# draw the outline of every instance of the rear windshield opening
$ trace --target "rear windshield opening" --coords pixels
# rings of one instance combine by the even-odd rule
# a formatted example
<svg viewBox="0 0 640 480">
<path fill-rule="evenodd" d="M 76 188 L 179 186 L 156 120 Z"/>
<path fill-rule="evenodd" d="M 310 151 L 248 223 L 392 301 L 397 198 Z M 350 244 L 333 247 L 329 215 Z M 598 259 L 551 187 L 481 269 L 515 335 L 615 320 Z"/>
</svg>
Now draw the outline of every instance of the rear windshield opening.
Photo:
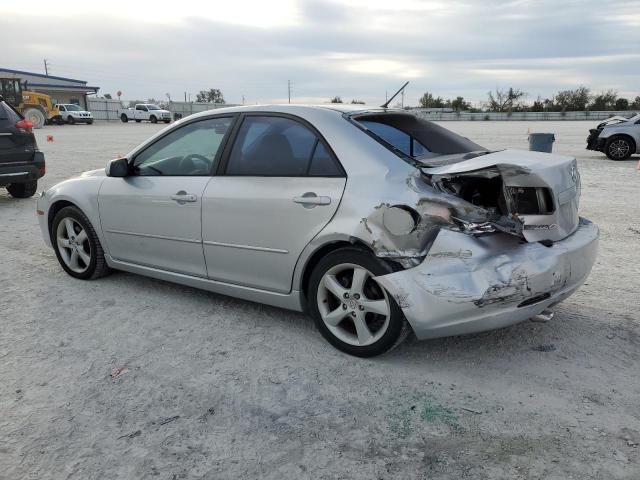
<svg viewBox="0 0 640 480">
<path fill-rule="evenodd" d="M 409 114 L 399 113 L 376 113 L 358 115 L 351 117 L 354 122 L 365 129 L 374 138 L 393 151 L 414 159 L 424 159 L 442 155 L 459 154 L 482 151 L 486 151 L 485 148 L 467 139 L 432 122 L 421 119 Z"/>
</svg>

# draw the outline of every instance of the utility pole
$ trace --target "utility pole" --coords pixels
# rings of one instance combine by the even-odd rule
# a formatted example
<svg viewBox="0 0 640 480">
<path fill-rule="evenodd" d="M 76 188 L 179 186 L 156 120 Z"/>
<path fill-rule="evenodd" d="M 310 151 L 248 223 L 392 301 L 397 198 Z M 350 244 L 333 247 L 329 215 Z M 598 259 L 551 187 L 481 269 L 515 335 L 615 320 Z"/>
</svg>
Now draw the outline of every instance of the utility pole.
<svg viewBox="0 0 640 480">
<path fill-rule="evenodd" d="M 291 101 L 291 82 L 292 81 L 288 80 L 288 102 L 290 105 Z"/>
<path fill-rule="evenodd" d="M 185 90 L 184 95 L 184 101 L 186 104 L 187 100 L 187 93 Z"/>
<path fill-rule="evenodd" d="M 245 103 L 245 97 L 246 96 L 242 95 L 242 105 L 246 104 Z"/>
<path fill-rule="evenodd" d="M 404 108 L 404 94 L 405 96 L 404 88 L 401 93 L 401 107 Z"/>
<path fill-rule="evenodd" d="M 48 63 L 47 59 L 42 60 L 44 61 L 44 65 L 45 71 L 46 76 L 48 76 Z"/>
</svg>

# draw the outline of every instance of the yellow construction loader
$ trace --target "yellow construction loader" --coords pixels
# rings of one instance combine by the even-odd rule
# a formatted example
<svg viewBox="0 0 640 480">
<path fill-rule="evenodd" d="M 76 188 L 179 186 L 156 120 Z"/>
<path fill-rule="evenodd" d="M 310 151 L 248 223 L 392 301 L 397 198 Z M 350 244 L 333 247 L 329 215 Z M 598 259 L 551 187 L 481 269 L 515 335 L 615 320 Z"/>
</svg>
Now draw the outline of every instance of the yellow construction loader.
<svg viewBox="0 0 640 480">
<path fill-rule="evenodd" d="M 32 122 L 34 128 L 40 128 L 46 124 L 53 123 L 62 123 L 62 118 L 59 109 L 54 104 L 50 96 L 43 93 L 28 90 L 28 88 L 23 89 L 23 85 L 19 78 L 0 78 L 0 95 L 26 118 Z"/>
</svg>

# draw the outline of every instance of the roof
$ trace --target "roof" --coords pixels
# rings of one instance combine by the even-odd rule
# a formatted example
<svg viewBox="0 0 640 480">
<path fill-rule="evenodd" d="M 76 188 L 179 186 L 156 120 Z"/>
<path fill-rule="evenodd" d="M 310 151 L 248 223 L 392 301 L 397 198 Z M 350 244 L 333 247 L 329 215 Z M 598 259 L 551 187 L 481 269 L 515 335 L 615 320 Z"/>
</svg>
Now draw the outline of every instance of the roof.
<svg viewBox="0 0 640 480">
<path fill-rule="evenodd" d="M 364 105 L 340 104 L 321 104 L 317 105 L 303 104 L 266 104 L 262 105 L 251 105 L 228 107 L 219 108 L 197 113 L 191 116 L 203 116 L 222 113 L 247 112 L 254 112 L 259 111 L 288 113 L 293 114 L 320 110 L 325 111 L 329 110 L 339 113 L 349 113 L 376 111 L 380 112 L 382 111 L 397 112 L 397 110 L 391 109 L 382 109 L 379 107 L 373 107 Z"/>
<path fill-rule="evenodd" d="M 87 81 L 80 80 L 63 77 L 48 75 L 31 72 L 2 68 L 0 66 L 0 73 L 4 72 L 19 75 L 21 74 L 26 75 L 38 77 L 46 79 L 50 79 L 66 81 L 80 83 L 86 86 Z"/>
</svg>

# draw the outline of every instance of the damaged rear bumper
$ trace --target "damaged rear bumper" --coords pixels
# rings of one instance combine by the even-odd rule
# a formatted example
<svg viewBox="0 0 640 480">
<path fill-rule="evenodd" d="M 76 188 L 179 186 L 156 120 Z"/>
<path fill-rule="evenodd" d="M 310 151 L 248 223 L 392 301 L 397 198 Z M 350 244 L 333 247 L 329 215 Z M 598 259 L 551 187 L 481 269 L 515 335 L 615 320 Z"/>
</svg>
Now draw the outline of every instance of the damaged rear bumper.
<svg viewBox="0 0 640 480">
<path fill-rule="evenodd" d="M 505 234 L 486 235 L 477 237 L 441 228 L 424 261 L 416 267 L 375 278 L 394 296 L 419 339 L 432 338 L 478 332 L 508 326 L 530 318 L 571 295 L 587 278 L 595 261 L 599 234 L 597 226 L 589 221 L 581 218 L 577 230 L 569 236 L 548 246 L 538 242 L 526 243 L 511 235 Z"/>
</svg>

